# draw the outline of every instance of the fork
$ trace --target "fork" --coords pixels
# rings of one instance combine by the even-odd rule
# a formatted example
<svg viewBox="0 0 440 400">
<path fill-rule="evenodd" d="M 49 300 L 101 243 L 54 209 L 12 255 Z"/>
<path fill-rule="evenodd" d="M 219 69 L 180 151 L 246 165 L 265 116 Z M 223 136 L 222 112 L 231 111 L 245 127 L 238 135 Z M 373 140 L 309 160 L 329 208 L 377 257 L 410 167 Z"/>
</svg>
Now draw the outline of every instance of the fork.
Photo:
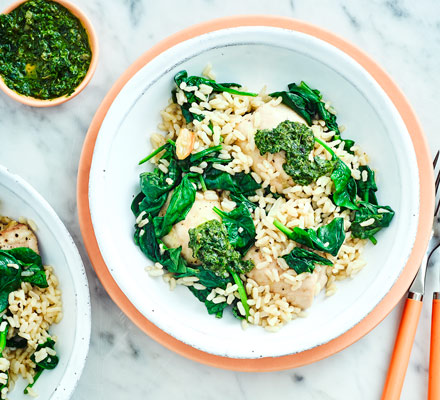
<svg viewBox="0 0 440 400">
<path fill-rule="evenodd" d="M 440 199 L 436 204 L 434 212 L 434 216 L 433 229 L 427 249 L 417 274 L 409 290 L 394 347 L 389 368 L 382 395 L 382 400 L 398 400 L 400 396 L 419 320 L 423 302 L 426 269 L 430 258 L 433 253 L 440 245 L 440 221 L 438 216 L 440 205 Z M 428 400 L 440 400 L 440 292 L 434 292 L 433 297 L 431 331 L 430 365 L 429 372 Z M 434 171 L 438 169 L 435 182 L 435 194 L 437 194 L 440 183 L 440 167 L 437 169 L 440 154 L 439 150 L 434 158 L 433 165 Z"/>
</svg>

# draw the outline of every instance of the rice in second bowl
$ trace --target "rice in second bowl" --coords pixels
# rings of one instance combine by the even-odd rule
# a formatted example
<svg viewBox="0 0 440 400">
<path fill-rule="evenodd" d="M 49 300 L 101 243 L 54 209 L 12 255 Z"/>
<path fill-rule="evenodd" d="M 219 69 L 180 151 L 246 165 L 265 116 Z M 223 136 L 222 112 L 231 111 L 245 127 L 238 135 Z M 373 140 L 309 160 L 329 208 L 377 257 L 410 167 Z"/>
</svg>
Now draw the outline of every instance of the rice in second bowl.
<svg viewBox="0 0 440 400">
<path fill-rule="evenodd" d="M 37 393 L 32 386 L 44 370 L 40 365 L 56 367 L 58 357 L 53 346 L 57 340 L 56 336 L 49 333 L 51 325 L 59 323 L 63 317 L 61 292 L 53 267 L 45 265 L 43 269 L 48 287 L 39 287 L 29 282 L 21 282 L 20 287 L 9 293 L 7 309 L 1 313 L 2 319 L 0 331 L 5 331 L 3 325 L 7 324 L 7 338 L 6 345 L 0 358 L 0 386 L 4 386 L 0 392 L 1 399 L 6 398 L 8 392 L 12 391 L 20 376 L 26 380 L 28 384 L 25 392 L 36 398 Z M 7 217 L 0 217 L 0 250 L 22 249 L 26 247 L 38 249 L 38 247 L 34 233 L 37 229 L 33 221 L 22 218 L 16 221 Z M 17 233 L 12 235 L 13 240 L 8 239 L 15 228 Z M 35 245 L 27 245 L 25 244 L 35 240 Z M 10 268 L 15 268 L 11 264 Z"/>
<path fill-rule="evenodd" d="M 363 187 L 372 182 L 369 189 L 375 191 L 374 174 L 367 166 L 369 158 L 359 147 L 340 137 L 341 126 L 336 133 L 317 112 L 310 125 L 296 112 L 282 103 L 286 100 L 281 96 L 267 95 L 264 88 L 255 96 L 213 91 L 209 83 L 189 86 L 185 82 L 180 84 L 166 108 L 161 111 L 162 122 L 158 128 L 167 134 L 154 133 L 151 137 L 153 148 L 158 149 L 172 141 L 179 152 L 179 143 L 188 146 L 188 141 L 193 141 L 187 157 L 221 145 L 217 158 L 226 162 L 213 162 L 211 167 L 230 175 L 249 174 L 261 187 L 246 199 L 254 205 L 249 209 L 255 229 L 254 243 L 244 256 L 244 260 L 252 260 L 255 268 L 239 275 L 246 292 L 248 311 L 244 310 L 243 294 L 232 280 L 222 287 L 207 288 L 196 275 L 183 277 L 170 271 L 159 262 L 147 268 L 151 276 L 163 276 L 173 289 L 177 283 L 185 285 L 209 308 L 210 303 L 232 305 L 242 322 L 244 328 L 251 324 L 261 326 L 270 331 L 275 331 L 290 320 L 307 315 L 305 309 L 310 307 L 315 296 L 323 290 L 328 297 L 337 291 L 335 281 L 353 277 L 366 265 L 361 253 L 367 241 L 363 236 L 375 241 L 374 234 L 352 236 L 351 226 L 354 221 L 366 229 L 377 222 L 373 217 L 358 223 L 355 209 L 336 205 L 334 200 L 335 186 L 333 176 L 328 172 L 307 185 L 296 184 L 282 167 L 287 155 L 283 152 L 261 154 L 254 140 L 256 132 L 275 128 L 285 120 L 309 126 L 315 138 L 321 141 L 342 162 L 347 166 L 356 186 Z M 289 229 L 316 230 L 331 223 L 336 218 L 342 218 L 345 238 L 336 255 L 314 248 L 315 255 L 326 259 L 330 265 L 315 264 L 311 271 L 298 273 L 284 258 L 296 247 L 307 249 L 303 244 L 291 240 L 274 225 L 274 220 Z M 227 214 L 237 208 L 237 202 L 231 198 L 231 192 L 226 190 L 206 190 L 200 182 L 197 186 L 195 205 L 204 203 L 207 207 L 214 206 Z M 187 217 L 174 226 L 170 234 L 162 238 L 161 253 L 183 244 L 182 255 L 190 262 L 196 262 L 181 239 L 176 241 L 171 234 L 191 219 L 201 223 L 216 216 L 209 212 L 209 218 L 192 215 L 192 208 Z M 332 160 L 332 154 L 316 141 L 314 147 L 308 156 L 310 160 L 318 157 L 323 160 Z M 164 153 L 160 152 L 150 159 L 163 174 L 169 173 L 169 161 L 162 158 Z M 331 105 L 320 100 L 322 108 L 321 115 L 327 115 L 330 121 L 336 120 Z M 191 166 L 188 172 L 203 175 L 210 166 L 203 162 L 196 166 Z M 148 218 L 138 212 L 136 228 L 141 235 Z M 362 200 L 355 188 L 352 207 L 363 208 Z M 376 205 L 376 215 L 393 212 L 387 207 L 381 207 Z M 209 80 L 215 78 L 208 66 L 203 73 Z M 188 105 L 188 97 L 198 99 Z M 188 122 L 188 112 L 195 118 Z M 167 204 L 161 210 L 166 212 Z M 210 293 L 202 297 L 202 292 Z"/>
</svg>

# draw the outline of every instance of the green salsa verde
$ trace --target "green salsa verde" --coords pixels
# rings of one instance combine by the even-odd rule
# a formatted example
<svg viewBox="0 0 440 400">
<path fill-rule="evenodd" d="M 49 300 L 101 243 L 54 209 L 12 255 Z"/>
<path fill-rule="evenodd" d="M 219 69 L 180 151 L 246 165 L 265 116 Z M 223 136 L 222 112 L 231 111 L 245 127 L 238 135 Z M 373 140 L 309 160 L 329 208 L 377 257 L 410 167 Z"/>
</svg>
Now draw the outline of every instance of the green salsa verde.
<svg viewBox="0 0 440 400">
<path fill-rule="evenodd" d="M 0 73 L 6 85 L 13 90 L 23 95 L 41 99 L 54 99 L 59 97 L 71 95 L 85 77 L 90 65 L 92 54 L 87 33 L 79 20 L 71 12 L 61 5 L 55 2 L 46 0 L 31 0 L 24 3 L 9 13 L 0 15 Z"/>
</svg>

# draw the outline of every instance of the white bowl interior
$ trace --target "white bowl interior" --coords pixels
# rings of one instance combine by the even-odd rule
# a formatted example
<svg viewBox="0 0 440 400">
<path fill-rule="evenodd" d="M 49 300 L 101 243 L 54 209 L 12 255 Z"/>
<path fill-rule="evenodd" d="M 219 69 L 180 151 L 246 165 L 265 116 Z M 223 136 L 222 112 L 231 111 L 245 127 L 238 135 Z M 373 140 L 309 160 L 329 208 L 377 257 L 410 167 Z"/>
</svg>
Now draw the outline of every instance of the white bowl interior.
<svg viewBox="0 0 440 400">
<path fill-rule="evenodd" d="M 50 333 L 58 336 L 56 349 L 60 359 L 58 366 L 53 370 L 44 372 L 39 379 L 34 388 L 42 399 L 60 400 L 70 398 L 83 369 L 88 350 L 90 335 L 91 322 L 89 290 L 84 268 L 76 247 L 67 230 L 46 201 L 32 188 L 20 178 L 10 173 L 4 168 L 0 166 L 0 215 L 8 216 L 17 219 L 22 216 L 34 220 L 38 228 L 37 234 L 41 255 L 44 264 L 53 266 L 62 291 L 62 297 L 64 317 L 60 323 L 52 325 Z M 11 400 L 23 398 L 23 390 L 26 385 L 24 380 L 20 379 L 13 391 L 8 396 Z"/>
<path fill-rule="evenodd" d="M 142 68 L 124 87 L 111 106 L 101 127 L 95 148 L 90 178 L 89 196 L 93 224 L 100 249 L 112 276 L 128 298 L 143 315 L 166 332 L 191 346 L 213 354 L 241 358 L 253 358 L 291 354 L 303 351 L 330 341 L 353 327 L 373 309 L 390 289 L 403 269 L 413 246 L 417 226 L 419 203 L 419 183 L 415 155 L 408 132 L 399 114 L 381 88 L 365 70 L 345 53 L 318 39 L 298 32 L 269 27 L 244 27 L 218 31 L 186 41 L 164 52 Z M 309 312 L 309 316 L 292 322 L 274 335 L 256 326 L 243 332 L 239 323 L 226 311 L 222 320 L 209 316 L 200 302 L 183 286 L 171 293 L 162 279 L 150 278 L 143 268 L 151 263 L 132 242 L 134 218 L 130 210 L 131 199 L 139 191 L 138 176 L 145 168 L 136 163 L 151 151 L 149 135 L 156 131 L 160 120 L 159 111 L 166 106 L 173 84 L 172 78 L 176 72 L 185 69 L 191 74 L 200 74 L 208 62 L 212 63 L 219 82 L 238 82 L 254 92 L 267 85 L 268 92 L 285 89 L 288 83 L 304 80 L 313 87 L 319 89 L 338 111 L 338 122 L 348 127 L 342 136 L 353 139 L 370 155 L 370 165 L 377 170 L 378 196 L 380 204 L 392 206 L 396 212 L 392 225 L 378 234 L 378 245 L 367 244 L 365 255 L 368 264 L 355 278 L 338 283 L 339 291 L 326 300 L 321 292 Z"/>
</svg>

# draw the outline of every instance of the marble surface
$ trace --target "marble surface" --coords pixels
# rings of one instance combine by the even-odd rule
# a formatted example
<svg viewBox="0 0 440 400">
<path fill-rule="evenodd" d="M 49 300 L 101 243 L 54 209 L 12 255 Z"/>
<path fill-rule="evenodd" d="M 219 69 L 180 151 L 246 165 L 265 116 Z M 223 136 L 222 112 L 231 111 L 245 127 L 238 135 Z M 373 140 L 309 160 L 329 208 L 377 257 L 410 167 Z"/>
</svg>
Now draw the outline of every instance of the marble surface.
<svg viewBox="0 0 440 400">
<path fill-rule="evenodd" d="M 34 109 L 18 104 L 0 92 L 0 162 L 29 181 L 49 201 L 71 232 L 82 254 L 88 274 L 92 298 L 93 324 L 89 358 L 73 398 L 77 400 L 96 399 L 191 399 L 195 400 L 284 398 L 288 396 L 304 400 L 359 399 L 379 399 L 387 368 L 389 358 L 401 313 L 402 303 L 372 332 L 346 350 L 315 364 L 283 372 L 250 374 L 225 371 L 203 366 L 172 353 L 146 336 L 130 322 L 108 296 L 98 280 L 86 255 L 79 230 L 76 206 L 76 175 L 82 144 L 93 115 L 104 96 L 119 75 L 149 47 L 170 34 L 195 23 L 217 17 L 238 14 L 273 14 L 293 17 L 319 25 L 346 38 L 367 52 L 390 73 L 406 95 L 417 112 L 432 149 L 440 148 L 440 137 L 434 116 L 438 114 L 438 89 L 440 85 L 440 3 L 435 0 L 410 1 L 390 0 L 351 1 L 347 0 L 279 0 L 275 1 L 255 0 L 171 0 L 167 2 L 148 0 L 73 0 L 89 15 L 99 35 L 101 50 L 100 62 L 92 82 L 78 97 L 63 105 L 48 109 Z M 401 399 L 410 400 L 426 398 L 431 303 L 425 302 Z M 1 8 L 6 7 L 12 0 L 1 0 Z M 428 279 L 428 293 L 436 285 Z"/>
</svg>

